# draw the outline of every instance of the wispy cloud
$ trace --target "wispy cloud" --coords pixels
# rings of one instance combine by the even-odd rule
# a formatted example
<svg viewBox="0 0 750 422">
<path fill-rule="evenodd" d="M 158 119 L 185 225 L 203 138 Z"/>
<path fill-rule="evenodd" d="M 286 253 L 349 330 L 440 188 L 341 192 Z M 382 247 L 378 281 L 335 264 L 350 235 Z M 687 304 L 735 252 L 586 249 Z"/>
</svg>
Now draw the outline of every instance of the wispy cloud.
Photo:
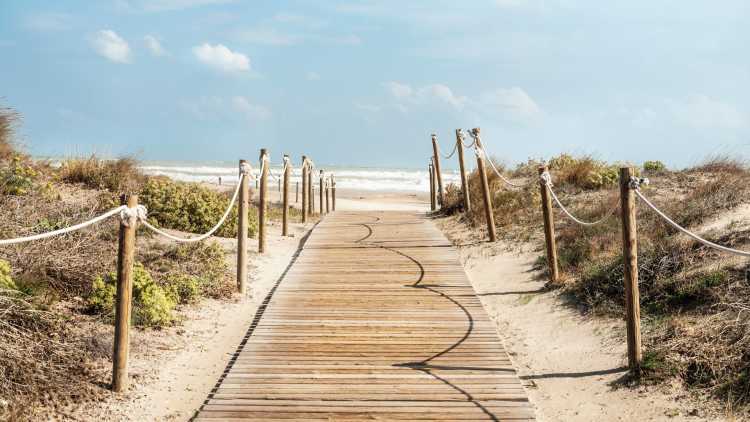
<svg viewBox="0 0 750 422">
<path fill-rule="evenodd" d="M 91 41 L 93 48 L 98 54 L 115 63 L 130 63 L 132 60 L 132 55 L 130 47 L 128 43 L 116 33 L 112 30 L 106 29 L 108 30 L 101 30 L 95 34 Z"/>
<path fill-rule="evenodd" d="M 212 45 L 208 43 L 193 47 L 193 52 L 196 58 L 203 63 L 215 69 L 228 72 L 250 71 L 250 60 L 245 54 L 234 52 L 225 46 L 221 44 Z"/>
<path fill-rule="evenodd" d="M 232 3 L 237 0 L 117 0 L 115 4 L 118 10 L 129 12 L 164 12 L 187 9 L 197 7 Z"/>
<path fill-rule="evenodd" d="M 282 32 L 274 28 L 262 27 L 255 28 L 243 29 L 236 32 L 236 37 L 238 41 L 254 44 L 278 46 L 287 46 L 297 44 L 303 39 L 299 36 Z"/>
<path fill-rule="evenodd" d="M 258 121 L 270 119 L 272 115 L 271 111 L 268 107 L 251 102 L 250 99 L 244 96 L 222 97 L 213 96 L 211 97 L 202 97 L 197 99 L 180 101 L 179 105 L 181 109 L 198 119 L 207 121 L 224 119 L 246 121 Z"/>
<path fill-rule="evenodd" d="M 152 55 L 157 56 L 162 56 L 166 55 L 166 51 L 163 47 L 161 43 L 155 36 L 151 35 L 147 35 L 144 37 L 144 41 L 146 48 L 150 51 Z"/>
<path fill-rule="evenodd" d="M 72 26 L 73 19 L 71 15 L 64 13 L 41 13 L 27 17 L 24 26 L 28 29 L 36 31 L 66 31 L 72 29 L 73 25 Z"/>
</svg>

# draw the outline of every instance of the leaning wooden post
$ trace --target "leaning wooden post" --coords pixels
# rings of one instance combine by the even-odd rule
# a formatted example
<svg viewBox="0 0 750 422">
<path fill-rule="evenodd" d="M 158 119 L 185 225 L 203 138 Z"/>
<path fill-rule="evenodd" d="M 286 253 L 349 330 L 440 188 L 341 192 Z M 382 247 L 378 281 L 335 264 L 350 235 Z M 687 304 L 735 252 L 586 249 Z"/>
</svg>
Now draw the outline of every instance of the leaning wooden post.
<svg viewBox="0 0 750 422">
<path fill-rule="evenodd" d="M 307 222 L 308 211 L 307 202 L 309 201 L 308 197 L 307 180 L 308 165 L 306 156 L 302 155 L 302 166 L 301 170 L 302 186 L 302 222 L 305 223 Z"/>
<path fill-rule="evenodd" d="M 267 182 L 269 171 L 269 161 L 267 157 L 267 152 L 265 148 L 260 150 L 260 163 L 262 170 L 260 178 L 258 217 L 258 253 L 263 254 L 265 251 L 267 242 L 266 237 L 266 221 L 267 193 Z"/>
<path fill-rule="evenodd" d="M 330 177 L 331 183 L 331 187 L 332 207 L 332 211 L 336 212 L 336 185 L 335 178 L 333 174 L 332 173 Z"/>
<path fill-rule="evenodd" d="M 482 151 L 477 154 L 477 170 L 479 174 L 481 182 L 484 200 L 485 214 L 486 222 L 490 241 L 492 242 L 497 241 L 494 217 L 493 207 L 485 168 L 483 148 L 480 137 L 480 129 L 477 128 L 472 129 L 476 144 L 477 151 Z"/>
<path fill-rule="evenodd" d="M 290 161 L 288 155 L 284 155 L 283 162 L 284 160 L 283 187 L 283 194 L 282 202 L 283 206 L 282 217 L 282 236 L 288 236 L 288 224 L 289 202 L 289 178 L 291 171 L 290 167 L 291 167 Z"/>
<path fill-rule="evenodd" d="M 120 223 L 117 268 L 117 284 L 115 318 L 115 328 L 113 358 L 113 367 L 112 390 L 120 393 L 128 388 L 129 331 L 131 318 L 132 282 L 137 222 L 137 215 L 130 214 L 127 220 L 123 219 Z M 123 195 L 120 202 L 132 210 L 135 210 L 138 205 L 138 195 L 127 196 Z"/>
<path fill-rule="evenodd" d="M 331 212 L 330 211 L 330 180 L 326 183 L 325 190 L 325 196 L 326 208 L 325 206 L 326 214 Z"/>
<path fill-rule="evenodd" d="M 552 211 L 552 202 L 549 183 L 551 182 L 548 170 L 546 166 L 540 166 L 538 170 L 540 177 L 540 183 L 541 199 L 544 223 L 544 230 L 546 245 L 546 254 L 548 263 L 550 279 L 551 282 L 557 282 L 559 279 L 559 273 L 557 253 L 556 249 L 555 230 L 554 221 Z"/>
<path fill-rule="evenodd" d="M 308 178 L 307 182 L 308 186 L 308 212 L 310 216 L 314 215 L 314 189 L 312 181 L 312 166 L 308 170 Z"/>
<path fill-rule="evenodd" d="M 434 171 L 436 175 L 437 181 L 437 191 L 438 203 L 441 207 L 444 206 L 443 195 L 443 185 L 441 173 L 439 153 L 436 134 L 432 134 L 431 136 L 433 148 L 434 166 Z"/>
<path fill-rule="evenodd" d="M 240 189 L 238 211 L 238 232 L 237 255 L 237 285 L 239 293 L 244 294 L 247 278 L 248 250 L 248 233 L 249 219 L 248 215 L 249 209 L 249 184 L 250 170 L 249 166 L 245 160 L 240 160 L 239 165 L 242 177 L 240 181 Z"/>
<path fill-rule="evenodd" d="M 431 211 L 436 211 L 435 189 L 434 185 L 435 183 L 434 172 L 432 162 L 428 165 L 429 179 L 430 193 L 430 197 Z"/>
<path fill-rule="evenodd" d="M 471 208 L 468 179 L 466 173 L 464 161 L 463 140 L 463 134 L 461 129 L 456 129 L 456 146 L 458 155 L 458 159 L 460 167 L 460 173 L 462 186 L 462 190 L 464 201 L 464 212 L 470 212 Z"/>
<path fill-rule="evenodd" d="M 324 215 L 324 171 L 320 170 L 319 190 L 319 194 L 320 196 L 319 200 L 320 216 Z"/>
<path fill-rule="evenodd" d="M 620 168 L 620 175 L 621 213 L 623 244 L 624 276 L 628 357 L 629 367 L 635 374 L 640 372 L 642 358 L 640 320 L 640 301 L 638 283 L 639 276 L 638 272 L 636 210 L 635 197 L 631 183 L 634 173 L 633 168 Z"/>
</svg>

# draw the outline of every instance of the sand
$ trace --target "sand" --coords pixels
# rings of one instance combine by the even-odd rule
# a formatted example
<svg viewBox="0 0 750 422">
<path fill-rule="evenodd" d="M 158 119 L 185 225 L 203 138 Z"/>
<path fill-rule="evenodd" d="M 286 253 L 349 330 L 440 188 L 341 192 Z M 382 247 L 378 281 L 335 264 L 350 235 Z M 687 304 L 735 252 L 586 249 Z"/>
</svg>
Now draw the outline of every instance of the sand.
<svg viewBox="0 0 750 422">
<path fill-rule="evenodd" d="M 459 247 L 466 271 L 513 359 L 540 420 L 549 421 L 670 420 L 710 420 L 708 412 L 678 385 L 632 388 L 619 386 L 618 381 L 625 373 L 626 362 L 623 320 L 585 318 L 565 303 L 557 292 L 542 292 L 543 283 L 531 268 L 537 253 L 529 251 L 529 245 L 488 244 L 477 238 L 478 232 L 467 228 L 454 217 L 436 219 L 436 222 Z M 280 238 L 278 225 L 269 226 L 269 251 L 264 255 L 251 254 L 252 269 L 249 295 L 228 301 L 205 301 L 184 311 L 185 321 L 180 327 L 156 334 L 161 341 L 150 340 L 150 352 L 135 347 L 131 372 L 135 379 L 130 391 L 123 395 L 110 394 L 107 400 L 65 412 L 73 419 L 142 420 L 188 420 L 203 402 L 215 384 L 246 332 L 260 303 L 290 262 L 302 237 L 313 225 L 293 224 L 294 237 Z M 409 210 L 420 212 L 428 211 L 427 194 L 360 192 L 338 190 L 337 210 Z M 231 251 L 227 259 L 234 260 L 236 245 L 232 239 L 223 239 L 222 243 Z M 279 193 L 272 188 L 268 194 L 276 202 Z M 295 205 L 293 190 L 290 201 Z"/>
</svg>

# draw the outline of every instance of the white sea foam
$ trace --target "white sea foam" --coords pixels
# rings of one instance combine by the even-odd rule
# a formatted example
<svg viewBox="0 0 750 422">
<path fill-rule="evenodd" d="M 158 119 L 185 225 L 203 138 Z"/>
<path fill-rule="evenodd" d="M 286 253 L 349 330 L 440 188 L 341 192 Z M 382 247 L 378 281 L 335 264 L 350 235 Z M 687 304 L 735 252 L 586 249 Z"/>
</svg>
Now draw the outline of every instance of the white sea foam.
<svg viewBox="0 0 750 422">
<path fill-rule="evenodd" d="M 335 175 L 337 187 L 345 189 L 380 191 L 429 192 L 428 170 L 381 168 L 366 168 L 339 166 L 334 167 L 318 166 L 314 179 L 316 184 L 319 178 L 317 170 L 322 169 Z M 229 163 L 146 162 L 140 168 L 145 174 L 164 176 L 177 180 L 195 182 L 217 182 L 220 176 L 225 183 L 230 183 L 238 177 L 238 168 L 236 164 Z M 454 184 L 460 184 L 460 177 L 457 171 L 451 170 L 443 170 L 443 185 Z M 271 170 L 274 174 L 279 175 L 282 169 L 280 165 L 272 165 Z M 294 177 L 299 178 L 299 168 L 293 168 L 292 173 Z M 256 164 L 253 170 L 258 171 Z"/>
</svg>

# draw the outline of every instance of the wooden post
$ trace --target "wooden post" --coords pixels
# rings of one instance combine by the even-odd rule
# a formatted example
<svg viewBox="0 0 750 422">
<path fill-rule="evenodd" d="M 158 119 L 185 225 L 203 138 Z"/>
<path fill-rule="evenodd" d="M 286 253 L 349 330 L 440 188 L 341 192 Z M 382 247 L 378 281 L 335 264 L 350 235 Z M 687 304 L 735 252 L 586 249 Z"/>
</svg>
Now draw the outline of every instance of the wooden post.
<svg viewBox="0 0 750 422">
<path fill-rule="evenodd" d="M 436 211 L 435 188 L 434 186 L 435 184 L 434 172 L 432 162 L 428 165 L 429 179 L 430 193 L 430 197 L 431 211 Z"/>
<path fill-rule="evenodd" d="M 331 182 L 331 186 L 332 206 L 332 211 L 336 212 L 336 184 L 334 175 L 332 174 L 330 177 Z"/>
<path fill-rule="evenodd" d="M 431 134 L 434 156 L 434 171 L 436 175 L 437 181 L 437 191 L 438 203 L 441 207 L 444 206 L 443 197 L 443 185 L 441 173 L 440 163 L 440 159 L 437 141 L 437 134 Z"/>
<path fill-rule="evenodd" d="M 302 159 L 302 166 L 301 170 L 302 186 L 302 222 L 305 223 L 307 222 L 308 212 L 307 202 L 309 201 L 308 197 L 307 180 L 308 164 L 305 156 L 303 154 Z"/>
<path fill-rule="evenodd" d="M 640 301 L 638 283 L 639 276 L 638 272 L 636 210 L 635 196 L 630 185 L 634 173 L 633 168 L 620 168 L 621 219 L 622 224 L 625 297 L 628 356 L 629 368 L 636 374 L 640 372 L 642 358 L 640 320 Z"/>
<path fill-rule="evenodd" d="M 128 375 L 129 333 L 132 305 L 132 281 L 137 223 L 137 219 L 133 217 L 128 221 L 120 221 L 117 269 L 117 286 L 115 316 L 115 326 L 113 360 L 113 368 L 112 389 L 116 392 L 121 392 L 127 389 L 129 384 Z M 132 195 L 128 196 L 122 195 L 120 204 L 125 204 L 130 208 L 138 207 L 138 195 Z"/>
<path fill-rule="evenodd" d="M 319 193 L 320 197 L 319 200 L 320 216 L 324 215 L 324 171 L 320 169 L 319 189 Z"/>
<path fill-rule="evenodd" d="M 260 176 L 260 183 L 258 215 L 258 253 L 261 254 L 265 252 L 267 242 L 266 237 L 266 222 L 267 190 L 267 180 L 269 172 L 269 161 L 267 158 L 267 150 L 264 148 L 260 150 L 260 164 L 263 170 Z"/>
<path fill-rule="evenodd" d="M 489 188 L 483 156 L 477 155 L 477 170 L 479 174 L 481 182 L 484 200 L 485 214 L 486 222 L 490 241 L 494 242 L 497 240 L 495 228 L 493 205 L 492 206 L 491 195 Z M 478 128 L 473 129 L 473 130 L 477 145 L 481 150 L 482 146 L 480 136 L 480 129 Z"/>
<path fill-rule="evenodd" d="M 311 216 L 314 215 L 314 209 L 315 211 L 314 204 L 315 201 L 314 196 L 314 187 L 312 181 L 312 169 L 308 169 L 308 199 L 309 197 L 308 204 L 308 211 Z"/>
<path fill-rule="evenodd" d="M 554 221 L 552 211 L 552 201 L 548 185 L 545 180 L 540 178 L 540 183 L 541 199 L 544 223 L 544 230 L 546 245 L 546 251 L 551 282 L 557 282 L 559 279 L 559 272 L 556 246 Z M 540 177 L 548 172 L 547 166 L 540 166 L 538 170 Z"/>
<path fill-rule="evenodd" d="M 244 294 L 247 280 L 248 248 L 248 230 L 249 220 L 248 216 L 249 208 L 249 180 L 250 174 L 245 174 L 240 181 L 241 185 L 240 187 L 238 211 L 238 224 L 237 263 L 237 285 L 239 293 Z M 246 164 L 246 160 L 240 160 L 240 171 Z"/>
<path fill-rule="evenodd" d="M 289 155 L 284 155 L 285 170 L 283 174 L 283 194 L 282 203 L 283 207 L 282 216 L 282 236 L 288 236 L 288 229 L 289 195 L 289 177 L 291 173 Z"/>
<path fill-rule="evenodd" d="M 464 154 L 462 138 L 462 133 L 461 129 L 456 129 L 456 136 L 458 159 L 460 167 L 460 172 L 462 187 L 462 192 L 464 200 L 464 212 L 470 212 L 471 210 L 470 196 L 469 189 L 469 185 L 464 162 Z"/>
<path fill-rule="evenodd" d="M 299 201 L 299 181 L 296 182 L 295 193 L 295 203 L 298 203 Z"/>
<path fill-rule="evenodd" d="M 277 182 L 278 186 L 278 192 L 282 193 L 282 180 L 280 179 L 279 178 Z"/>
<path fill-rule="evenodd" d="M 326 205 L 325 210 L 326 208 L 326 214 L 329 213 L 330 213 L 330 183 L 327 183 L 325 189 L 325 199 Z"/>
</svg>

